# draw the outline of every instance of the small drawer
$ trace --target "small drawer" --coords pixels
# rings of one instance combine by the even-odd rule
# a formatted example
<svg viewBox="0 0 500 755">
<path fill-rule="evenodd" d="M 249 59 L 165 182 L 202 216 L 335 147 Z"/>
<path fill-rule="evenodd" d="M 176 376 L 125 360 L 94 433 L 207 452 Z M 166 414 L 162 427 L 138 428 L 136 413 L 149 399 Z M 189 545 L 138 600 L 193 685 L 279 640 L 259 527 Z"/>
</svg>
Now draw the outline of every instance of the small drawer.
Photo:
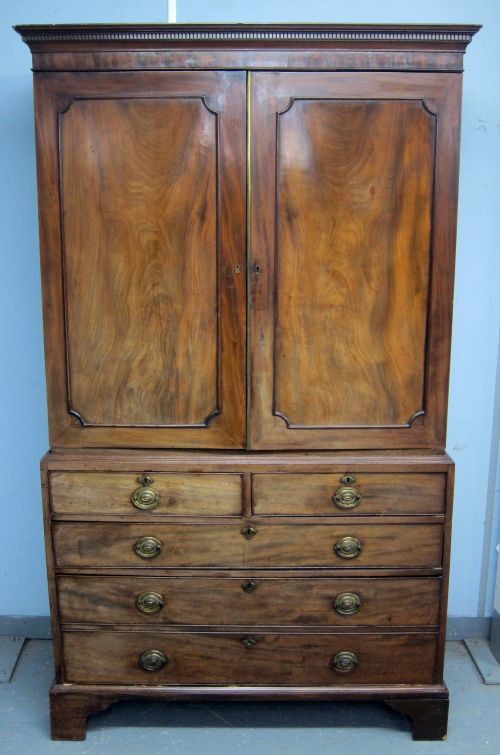
<svg viewBox="0 0 500 755">
<path fill-rule="evenodd" d="M 242 476 L 237 474 L 175 473 L 51 472 L 50 477 L 50 491 L 52 511 L 57 514 L 125 514 L 143 517 L 150 511 L 156 515 L 171 515 L 194 516 L 212 515 L 217 516 L 242 515 Z"/>
<path fill-rule="evenodd" d="M 445 509 L 446 474 L 440 473 L 426 474 L 422 473 L 400 474 L 379 473 L 309 474 L 276 474 L 254 473 L 252 477 L 252 492 L 253 512 L 257 515 L 319 516 L 330 515 L 344 516 L 353 514 L 366 515 L 401 515 L 442 514 Z"/>
<path fill-rule="evenodd" d="M 250 572 L 237 578 L 197 577 L 65 576 L 59 576 L 57 583 L 61 623 L 137 624 L 146 625 L 249 625 L 272 626 L 295 625 L 336 626 L 435 626 L 438 622 L 440 578 L 351 578 L 263 577 Z"/>
<path fill-rule="evenodd" d="M 237 524 L 229 523 L 179 524 L 151 523 L 147 524 L 123 523 L 61 523 L 53 525 L 56 563 L 60 567 L 178 567 L 322 567 L 440 567 L 442 555 L 442 526 L 438 524 L 326 524 Z"/>
<path fill-rule="evenodd" d="M 437 635 L 433 633 L 320 633 L 298 634 L 251 632 L 221 633 L 66 631 L 63 635 L 65 681 L 70 683 L 162 685 L 299 685 L 428 684 L 433 682 Z"/>
</svg>

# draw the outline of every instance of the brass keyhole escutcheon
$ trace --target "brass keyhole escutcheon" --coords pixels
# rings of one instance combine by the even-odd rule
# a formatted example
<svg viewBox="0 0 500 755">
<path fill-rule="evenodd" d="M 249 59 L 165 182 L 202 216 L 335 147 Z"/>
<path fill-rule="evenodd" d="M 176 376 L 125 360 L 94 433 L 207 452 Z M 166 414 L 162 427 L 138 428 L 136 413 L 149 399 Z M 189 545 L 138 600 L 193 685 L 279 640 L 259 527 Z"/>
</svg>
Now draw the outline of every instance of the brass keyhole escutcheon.
<svg viewBox="0 0 500 755">
<path fill-rule="evenodd" d="M 163 547 L 162 542 L 153 536 L 144 536 L 137 540 L 134 545 L 134 549 L 137 555 L 146 559 L 157 557 L 161 552 Z"/>
<path fill-rule="evenodd" d="M 251 593 L 257 589 L 257 585 L 254 581 L 250 580 L 245 582 L 241 585 L 242 590 L 247 593 Z"/>
<path fill-rule="evenodd" d="M 352 615 L 358 612 L 361 605 L 361 601 L 359 595 L 349 592 L 345 592 L 336 596 L 333 605 L 335 610 L 342 615 Z"/>
<path fill-rule="evenodd" d="M 334 546 L 334 550 L 337 556 L 346 559 L 351 559 L 356 557 L 362 552 L 362 544 L 358 538 L 351 536 L 346 536 L 338 539 Z"/>
<path fill-rule="evenodd" d="M 139 664 L 146 671 L 150 671 L 152 672 L 161 670 L 168 662 L 167 656 L 161 651 L 154 649 L 145 651 L 140 657 Z"/>
<path fill-rule="evenodd" d="M 333 496 L 333 501 L 339 508 L 347 509 L 356 507 L 361 502 L 362 494 L 356 488 L 345 486 L 337 489 Z"/>
<path fill-rule="evenodd" d="M 341 477 L 340 482 L 346 485 L 351 485 L 356 482 L 356 477 L 350 473 L 347 472 L 346 474 Z"/>
<path fill-rule="evenodd" d="M 253 527 L 251 526 L 247 526 L 241 529 L 241 534 L 247 539 L 251 539 L 257 534 L 257 530 Z"/>
<path fill-rule="evenodd" d="M 136 603 L 137 608 L 144 613 L 149 614 L 158 612 L 164 607 L 165 603 L 163 596 L 157 592 L 149 591 L 150 592 L 145 592 L 138 596 Z"/>
<path fill-rule="evenodd" d="M 132 495 L 131 500 L 135 507 L 142 510 L 151 510 L 157 507 L 160 501 L 160 495 L 158 491 L 150 485 L 154 482 L 153 478 L 146 474 L 142 474 L 138 481 L 142 487 L 137 488 Z"/>
<path fill-rule="evenodd" d="M 242 643 L 246 648 L 250 650 L 250 649 L 254 648 L 257 643 L 256 639 L 251 636 L 245 637 L 247 638 L 242 639 Z"/>
<path fill-rule="evenodd" d="M 330 662 L 331 667 L 336 671 L 340 673 L 351 673 L 358 665 L 358 661 L 357 657 L 354 653 L 347 651 L 341 651 L 332 658 Z"/>
</svg>

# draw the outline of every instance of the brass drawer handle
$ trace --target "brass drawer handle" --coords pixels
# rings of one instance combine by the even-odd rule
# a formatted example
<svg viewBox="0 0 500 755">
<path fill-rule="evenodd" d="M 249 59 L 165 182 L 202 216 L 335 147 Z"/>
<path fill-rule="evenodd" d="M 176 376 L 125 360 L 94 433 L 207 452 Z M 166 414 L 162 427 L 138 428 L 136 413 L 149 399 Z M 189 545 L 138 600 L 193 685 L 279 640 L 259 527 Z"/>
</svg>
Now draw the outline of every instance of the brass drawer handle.
<svg viewBox="0 0 500 755">
<path fill-rule="evenodd" d="M 139 610 L 147 614 L 159 612 L 165 605 L 165 601 L 162 595 L 153 591 L 145 592 L 139 595 L 136 601 L 136 605 Z"/>
<path fill-rule="evenodd" d="M 339 507 L 343 509 L 349 509 L 358 506 L 362 498 L 360 491 L 353 487 L 347 486 L 343 486 L 336 490 L 333 496 L 333 502 Z"/>
<path fill-rule="evenodd" d="M 134 545 L 134 549 L 137 555 L 143 558 L 147 559 L 156 557 L 162 552 L 163 546 L 161 542 L 156 538 L 152 536 L 144 536 L 137 540 Z"/>
<path fill-rule="evenodd" d="M 131 500 L 135 507 L 142 510 L 151 510 L 157 507 L 160 501 L 160 493 L 154 488 L 150 486 L 155 480 L 144 473 L 139 479 L 140 487 L 136 489 L 132 495 Z"/>
<path fill-rule="evenodd" d="M 331 668 L 340 673 L 349 673 L 355 670 L 358 665 L 358 661 L 357 657 L 354 653 L 347 651 L 342 651 L 338 653 L 331 659 L 330 664 Z"/>
<path fill-rule="evenodd" d="M 358 612 L 361 605 L 360 597 L 355 593 L 345 592 L 336 596 L 333 605 L 335 610 L 342 615 L 352 615 Z"/>
<path fill-rule="evenodd" d="M 334 546 L 334 550 L 337 556 L 346 559 L 351 559 L 356 557 L 361 553 L 363 546 L 358 538 L 351 536 L 346 536 L 338 539 Z"/>
<path fill-rule="evenodd" d="M 256 639 L 252 636 L 248 636 L 241 641 L 245 648 L 249 650 L 253 648 L 254 648 L 257 643 Z"/>
<path fill-rule="evenodd" d="M 250 580 L 245 582 L 241 585 L 242 590 L 247 593 L 250 593 L 257 589 L 257 585 L 254 581 Z"/>
<path fill-rule="evenodd" d="M 168 662 L 168 658 L 162 651 L 151 649 L 141 654 L 139 662 L 141 667 L 146 671 L 152 672 L 161 670 Z"/>
<path fill-rule="evenodd" d="M 241 534 L 247 539 L 251 539 L 257 534 L 257 530 L 253 527 L 251 526 L 247 526 L 241 529 Z"/>
</svg>

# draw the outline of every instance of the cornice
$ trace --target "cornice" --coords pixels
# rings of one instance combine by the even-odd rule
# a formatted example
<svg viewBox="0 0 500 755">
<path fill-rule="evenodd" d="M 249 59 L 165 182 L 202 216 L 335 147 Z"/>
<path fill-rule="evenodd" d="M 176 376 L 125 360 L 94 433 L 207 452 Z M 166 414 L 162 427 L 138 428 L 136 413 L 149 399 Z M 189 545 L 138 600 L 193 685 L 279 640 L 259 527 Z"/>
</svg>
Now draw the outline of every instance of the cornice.
<svg viewBox="0 0 500 755">
<path fill-rule="evenodd" d="M 286 24 L 255 25 L 237 24 L 189 25 L 88 25 L 18 26 L 14 27 L 27 44 L 46 43 L 104 43 L 108 42 L 185 43 L 284 43 L 297 42 L 326 43 L 330 42 L 363 43 L 460 43 L 466 46 L 480 27 L 472 25 L 376 25 Z"/>
</svg>

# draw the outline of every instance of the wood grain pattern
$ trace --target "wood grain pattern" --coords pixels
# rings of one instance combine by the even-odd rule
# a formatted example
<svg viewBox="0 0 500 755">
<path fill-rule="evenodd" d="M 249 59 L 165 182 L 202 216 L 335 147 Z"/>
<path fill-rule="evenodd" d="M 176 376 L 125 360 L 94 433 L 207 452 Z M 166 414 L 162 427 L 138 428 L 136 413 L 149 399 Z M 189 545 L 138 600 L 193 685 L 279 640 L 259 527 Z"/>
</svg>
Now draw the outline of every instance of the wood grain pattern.
<svg viewBox="0 0 500 755">
<path fill-rule="evenodd" d="M 53 472 L 50 477 L 51 510 L 58 514 L 124 514 L 135 515 L 139 518 L 147 518 L 149 511 L 137 509 L 131 501 L 132 494 L 139 486 L 139 474 L 78 472 Z M 188 515 L 192 516 L 215 515 L 242 515 L 242 477 L 236 474 L 213 474 L 183 473 L 159 474 L 150 472 L 153 479 L 152 487 L 160 494 L 160 501 L 157 507 L 150 511 L 156 515 Z"/>
<path fill-rule="evenodd" d="M 72 683 L 181 684 L 239 684 L 275 685 L 308 684 L 313 679 L 316 685 L 383 684 L 423 684 L 432 682 L 436 636 L 430 633 L 398 634 L 275 634 L 251 633 L 257 643 L 249 650 L 241 643 L 246 634 L 200 633 L 162 633 L 98 632 L 64 632 L 65 680 Z M 159 672 L 145 672 L 139 665 L 140 654 L 149 649 L 161 650 L 168 658 L 168 664 Z M 353 673 L 341 674 L 331 669 L 330 660 L 337 653 L 346 650 L 355 653 L 360 663 Z"/>
<path fill-rule="evenodd" d="M 355 516 L 366 514 L 439 514 L 444 513 L 446 476 L 442 474 L 391 474 L 356 474 L 356 481 L 350 485 L 362 495 L 360 503 L 353 509 L 340 509 L 333 501 L 335 491 L 345 486 L 341 479 L 343 475 L 327 474 L 252 474 L 252 491 L 253 513 L 257 515 L 273 514 L 282 515 L 310 516 L 314 515 Z"/>
<path fill-rule="evenodd" d="M 296 577 L 292 578 L 271 578 L 246 572 L 237 578 L 191 577 L 133 577 L 61 576 L 57 579 L 59 608 L 62 623 L 168 625 L 315 625 L 338 626 L 403 625 L 428 626 L 437 625 L 440 584 L 440 578 L 377 578 L 344 578 L 340 579 Z M 342 592 L 355 592 L 361 600 L 361 607 L 355 615 L 340 615 L 333 607 L 334 599 Z M 136 606 L 137 596 L 150 591 L 156 592 L 164 598 L 165 606 L 157 613 L 144 614 Z M 249 594 L 241 587 L 249 582 L 255 586 Z"/>
<path fill-rule="evenodd" d="M 217 192 L 217 115 L 209 111 L 200 98 L 119 98 L 76 101 L 60 117 L 60 130 L 69 381 L 72 408 L 90 425 L 202 425 L 218 409 Z"/>
<path fill-rule="evenodd" d="M 283 415 L 292 426 L 406 425 L 417 412 L 423 411 L 435 119 L 418 101 L 309 100 L 296 100 L 278 117 L 277 156 L 277 241 L 274 412 Z"/>
<path fill-rule="evenodd" d="M 451 303 L 450 272 L 453 268 L 458 130 L 459 80 L 448 74 L 352 73 L 303 72 L 255 73 L 252 77 L 251 171 L 253 195 L 260 199 L 251 209 L 252 301 L 251 445 L 253 449 L 396 448 L 443 447 L 445 433 Z"/>
<path fill-rule="evenodd" d="M 240 72 L 179 72 L 119 74 L 61 74 L 36 79 L 37 142 L 39 193 L 44 198 L 40 221 L 50 436 L 53 446 L 243 448 L 245 435 L 245 286 L 245 137 L 245 75 Z M 83 427 L 67 410 L 73 408 L 88 424 Z"/>
<path fill-rule="evenodd" d="M 441 565 L 442 549 L 442 526 L 438 524 L 409 525 L 389 524 L 360 524 L 356 522 L 347 525 L 303 524 L 252 524 L 258 533 L 249 541 L 241 533 L 242 524 L 165 524 L 156 522 L 148 524 L 100 523 L 58 523 L 53 526 L 57 566 L 169 567 L 286 567 L 320 566 L 339 567 L 437 567 Z M 344 559 L 334 554 L 335 541 L 345 536 L 356 536 L 364 546 L 361 554 L 353 559 Z M 162 542 L 163 551 L 153 559 L 143 559 L 134 552 L 134 543 L 143 536 L 153 536 Z"/>
</svg>

